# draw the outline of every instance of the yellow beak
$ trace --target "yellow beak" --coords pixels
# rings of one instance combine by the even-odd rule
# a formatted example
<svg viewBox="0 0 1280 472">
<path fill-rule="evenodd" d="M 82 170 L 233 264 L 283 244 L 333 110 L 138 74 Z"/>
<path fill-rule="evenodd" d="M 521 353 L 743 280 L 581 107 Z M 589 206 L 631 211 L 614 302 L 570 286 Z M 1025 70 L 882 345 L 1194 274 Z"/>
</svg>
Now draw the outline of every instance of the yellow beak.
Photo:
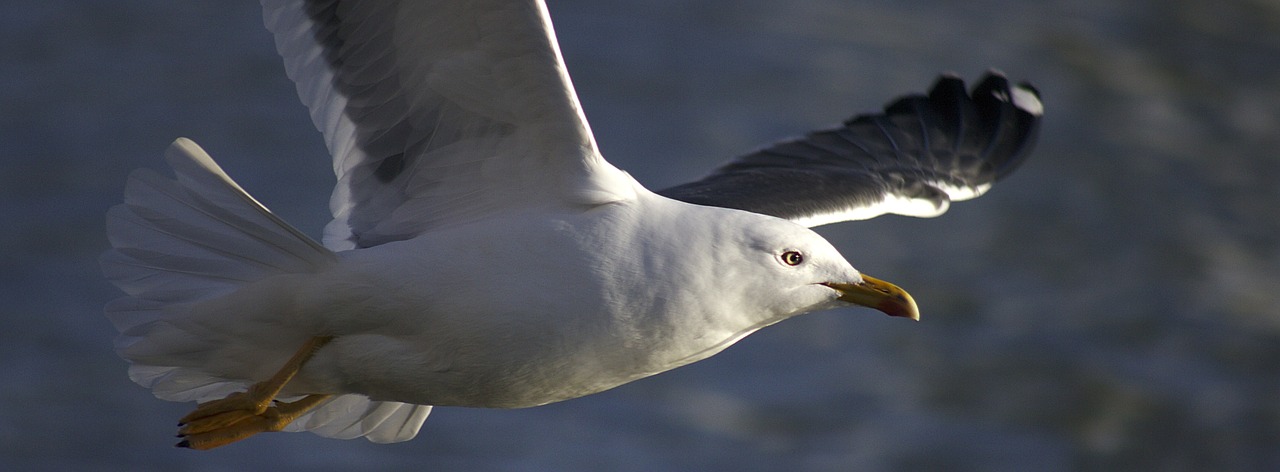
<svg viewBox="0 0 1280 472">
<path fill-rule="evenodd" d="M 863 282 L 859 284 L 825 283 L 825 285 L 836 290 L 840 293 L 839 300 L 858 305 L 876 309 L 891 316 L 908 318 L 919 321 L 919 310 L 913 298 L 904 290 L 890 283 L 869 276 L 863 275 Z"/>
</svg>

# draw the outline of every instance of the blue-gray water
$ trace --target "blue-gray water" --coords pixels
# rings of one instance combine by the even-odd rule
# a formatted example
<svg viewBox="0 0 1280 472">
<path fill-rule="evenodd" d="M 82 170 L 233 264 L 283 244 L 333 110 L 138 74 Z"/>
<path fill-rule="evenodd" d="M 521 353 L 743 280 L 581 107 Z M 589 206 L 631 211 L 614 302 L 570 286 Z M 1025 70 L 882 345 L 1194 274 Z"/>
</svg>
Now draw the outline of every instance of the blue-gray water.
<svg viewBox="0 0 1280 472">
<path fill-rule="evenodd" d="M 552 1 L 551 9 L 572 75 L 606 158 L 656 188 L 695 177 L 725 158 L 875 108 L 900 93 L 925 90 L 937 72 L 952 70 L 972 79 L 991 66 L 1034 82 L 1043 92 L 1047 113 L 1039 148 L 1027 164 L 986 196 L 928 221 L 893 216 L 821 229 L 858 268 L 900 284 L 916 295 L 925 317 L 917 324 L 854 309 L 812 314 L 770 327 L 707 361 L 586 398 L 528 410 L 436 409 L 415 441 L 391 445 L 324 439 L 307 434 L 270 434 L 207 453 L 173 449 L 173 424 L 191 405 L 164 403 L 128 381 L 99 307 L 117 294 L 99 275 L 95 258 L 104 249 L 103 212 L 120 198 L 129 169 L 162 167 L 161 152 L 175 136 L 192 136 L 268 206 L 314 235 L 324 223 L 331 178 L 322 143 L 293 92 L 252 1 L 217 2 L 17 0 L 0 15 L 0 339 L 0 469 L 5 470 L 743 470 L 1280 470 L 1280 34 L 1280 5 L 1271 0 L 1043 1 Z"/>
</svg>

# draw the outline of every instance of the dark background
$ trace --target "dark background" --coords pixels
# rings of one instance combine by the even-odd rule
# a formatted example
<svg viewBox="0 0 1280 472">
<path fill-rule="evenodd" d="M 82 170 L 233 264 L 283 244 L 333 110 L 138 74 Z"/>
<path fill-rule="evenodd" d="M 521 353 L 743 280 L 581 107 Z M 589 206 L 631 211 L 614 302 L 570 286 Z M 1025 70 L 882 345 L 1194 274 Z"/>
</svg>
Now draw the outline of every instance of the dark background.
<svg viewBox="0 0 1280 472">
<path fill-rule="evenodd" d="M 133 470 L 355 469 L 498 470 L 1277 470 L 1280 466 L 1280 87 L 1280 5 L 1270 0 L 1017 1 L 763 0 L 552 1 L 550 7 L 571 73 L 605 157 L 655 189 L 692 179 L 733 155 L 877 108 L 899 94 L 926 90 L 939 72 L 955 71 L 972 80 L 992 66 L 1040 87 L 1047 111 L 1039 148 L 1026 165 L 986 196 L 932 220 L 888 217 L 821 228 L 857 268 L 899 284 L 914 293 L 925 316 L 918 324 L 853 309 L 811 314 L 765 329 L 712 359 L 586 398 L 528 410 L 436 409 L 414 441 L 391 445 L 324 439 L 307 434 L 270 434 L 204 454 L 171 448 L 174 421 L 191 406 L 162 402 L 128 380 L 100 305 L 119 294 L 99 275 L 95 257 L 106 248 L 102 214 L 120 199 L 127 172 L 136 167 L 163 169 L 161 153 L 175 136 L 193 137 L 260 200 L 313 236 L 324 226 L 332 181 L 327 154 L 288 82 L 255 2 L 81 1 L 17 0 L 0 15 L 0 368 L 0 469 Z"/>
</svg>

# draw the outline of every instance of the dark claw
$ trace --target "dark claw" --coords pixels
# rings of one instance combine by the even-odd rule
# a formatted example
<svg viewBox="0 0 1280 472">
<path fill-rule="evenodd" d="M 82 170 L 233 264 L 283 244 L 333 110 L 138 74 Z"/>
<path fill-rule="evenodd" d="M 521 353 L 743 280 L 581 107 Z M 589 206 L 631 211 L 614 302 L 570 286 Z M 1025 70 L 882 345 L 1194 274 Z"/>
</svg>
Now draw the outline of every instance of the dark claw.
<svg viewBox="0 0 1280 472">
<path fill-rule="evenodd" d="M 191 447 L 189 441 L 185 439 L 174 445 L 176 446 L 174 447 L 185 448 L 189 448 Z"/>
</svg>

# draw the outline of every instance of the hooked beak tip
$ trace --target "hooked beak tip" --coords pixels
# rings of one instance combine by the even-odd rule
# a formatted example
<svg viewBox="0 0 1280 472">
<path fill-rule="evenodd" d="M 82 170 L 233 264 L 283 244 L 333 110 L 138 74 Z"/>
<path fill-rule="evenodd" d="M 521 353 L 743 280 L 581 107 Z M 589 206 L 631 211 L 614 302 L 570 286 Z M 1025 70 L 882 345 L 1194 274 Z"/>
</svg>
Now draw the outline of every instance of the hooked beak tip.
<svg viewBox="0 0 1280 472">
<path fill-rule="evenodd" d="M 909 293 L 893 284 L 868 276 L 864 274 L 862 283 L 854 284 L 832 283 L 823 284 L 839 292 L 838 300 L 875 309 L 890 316 L 907 318 L 918 321 L 920 316 L 918 307 L 914 300 Z"/>
</svg>

